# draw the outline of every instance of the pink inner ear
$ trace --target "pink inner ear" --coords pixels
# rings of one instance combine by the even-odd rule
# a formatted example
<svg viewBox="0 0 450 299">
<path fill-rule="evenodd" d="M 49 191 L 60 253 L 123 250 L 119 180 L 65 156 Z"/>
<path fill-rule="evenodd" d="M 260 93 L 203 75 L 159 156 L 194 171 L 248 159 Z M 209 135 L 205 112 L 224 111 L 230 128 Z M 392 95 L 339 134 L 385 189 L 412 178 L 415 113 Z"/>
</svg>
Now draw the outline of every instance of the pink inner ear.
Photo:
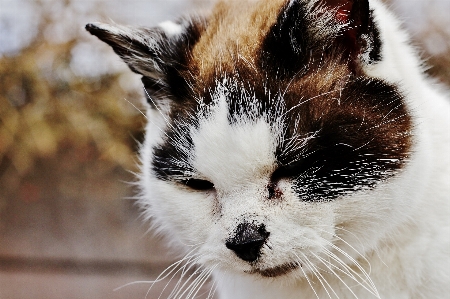
<svg viewBox="0 0 450 299">
<path fill-rule="evenodd" d="M 349 22 L 349 18 L 350 12 L 349 10 L 343 8 L 339 8 L 336 13 L 335 17 L 338 22 L 341 23 L 345 24 Z"/>
<path fill-rule="evenodd" d="M 351 12 L 353 5 L 353 1 L 347 0 L 325 0 L 326 5 L 330 7 L 331 8 L 337 9 L 335 16 L 336 20 L 340 23 L 349 23 L 349 19 L 351 14 Z"/>
</svg>

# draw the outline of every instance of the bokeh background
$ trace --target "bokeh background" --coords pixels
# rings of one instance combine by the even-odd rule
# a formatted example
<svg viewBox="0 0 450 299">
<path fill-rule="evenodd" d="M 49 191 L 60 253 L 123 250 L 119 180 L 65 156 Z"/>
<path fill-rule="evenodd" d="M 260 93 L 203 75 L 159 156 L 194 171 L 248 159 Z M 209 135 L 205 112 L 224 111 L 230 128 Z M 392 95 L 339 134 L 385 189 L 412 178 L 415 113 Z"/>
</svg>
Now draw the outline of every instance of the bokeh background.
<svg viewBox="0 0 450 299">
<path fill-rule="evenodd" d="M 118 287 L 134 281 L 147 281 L 153 279 L 175 259 L 176 253 L 165 247 L 164 241 L 148 232 L 149 224 L 143 222 L 132 198 L 135 191 L 128 183 L 134 180 L 137 144 L 142 138 L 142 130 L 145 120 L 139 110 L 142 96 L 139 77 L 131 73 L 108 47 L 84 31 L 85 22 L 114 20 L 119 23 L 153 26 L 167 19 L 171 19 L 193 10 L 210 6 L 210 0 L 0 0 L 0 299 L 145 298 L 149 284 L 138 283 L 113 291 Z M 404 22 L 404 26 L 410 33 L 422 56 L 428 63 L 428 72 L 445 85 L 450 83 L 450 0 L 393 0 L 388 2 Z M 165 281 L 153 289 L 146 298 L 158 298 Z"/>
</svg>

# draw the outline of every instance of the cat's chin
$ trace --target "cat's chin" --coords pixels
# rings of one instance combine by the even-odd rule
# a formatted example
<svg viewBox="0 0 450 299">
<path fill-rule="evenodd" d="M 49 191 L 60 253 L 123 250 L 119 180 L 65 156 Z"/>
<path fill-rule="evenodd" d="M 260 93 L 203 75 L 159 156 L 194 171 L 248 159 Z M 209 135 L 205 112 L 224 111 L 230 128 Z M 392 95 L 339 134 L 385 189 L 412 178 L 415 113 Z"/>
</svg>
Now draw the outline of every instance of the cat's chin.
<svg viewBox="0 0 450 299">
<path fill-rule="evenodd" d="M 249 274 L 256 274 L 269 278 L 274 278 L 286 275 L 302 266 L 302 265 L 296 262 L 291 262 L 293 263 L 286 263 L 275 267 L 269 268 L 254 268 L 250 270 L 245 272 Z"/>
</svg>

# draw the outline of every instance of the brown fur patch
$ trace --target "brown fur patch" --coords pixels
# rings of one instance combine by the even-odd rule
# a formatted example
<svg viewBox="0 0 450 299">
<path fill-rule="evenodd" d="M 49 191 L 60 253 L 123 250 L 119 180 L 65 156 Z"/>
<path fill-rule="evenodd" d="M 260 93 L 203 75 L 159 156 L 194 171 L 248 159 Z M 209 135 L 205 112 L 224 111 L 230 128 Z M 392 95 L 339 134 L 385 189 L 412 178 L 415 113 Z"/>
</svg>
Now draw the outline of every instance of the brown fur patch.
<svg viewBox="0 0 450 299">
<path fill-rule="evenodd" d="M 219 2 L 215 7 L 208 21 L 208 25 L 206 30 L 192 51 L 192 62 L 197 70 L 200 78 L 207 78 L 215 75 L 216 69 L 221 69 L 226 71 L 230 71 L 234 69 L 234 61 L 241 59 L 245 61 L 250 65 L 256 65 L 257 52 L 260 48 L 261 44 L 269 30 L 276 20 L 281 8 L 286 1 L 284 0 L 272 0 L 268 1 L 260 0 L 254 1 L 228 0 Z"/>
</svg>

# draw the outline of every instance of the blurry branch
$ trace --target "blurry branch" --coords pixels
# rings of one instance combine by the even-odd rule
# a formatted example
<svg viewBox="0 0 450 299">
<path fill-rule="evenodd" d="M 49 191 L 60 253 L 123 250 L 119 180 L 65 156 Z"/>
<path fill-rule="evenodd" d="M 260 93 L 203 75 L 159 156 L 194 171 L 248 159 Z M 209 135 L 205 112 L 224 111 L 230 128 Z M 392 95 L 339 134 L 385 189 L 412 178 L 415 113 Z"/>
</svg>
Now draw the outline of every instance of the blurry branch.
<svg viewBox="0 0 450 299">
<path fill-rule="evenodd" d="M 437 54 L 429 53 L 430 51 L 425 53 L 424 57 L 429 68 L 428 72 L 431 76 L 436 78 L 448 86 L 450 86 L 450 30 L 447 28 L 443 28 L 437 24 L 433 24 L 425 30 L 418 39 L 421 41 L 431 40 L 427 48 L 435 46 L 434 43 L 439 45 L 440 50 Z M 429 39 L 432 35 L 433 40 Z"/>
<path fill-rule="evenodd" d="M 433 77 L 438 78 L 440 81 L 448 86 L 450 86 L 450 50 L 448 50 L 448 51 L 442 54 L 435 56 L 430 57 L 427 61 L 430 66 L 429 70 L 428 68 L 428 73 Z M 450 35 L 448 38 L 450 39 Z"/>
<path fill-rule="evenodd" d="M 71 68 L 72 56 L 72 49 L 80 41 L 77 36 L 60 43 L 47 41 L 42 34 L 53 24 L 43 8 L 41 22 L 38 32 L 40 32 L 28 46 L 13 56 L 0 56 L 0 178 L 6 169 L 12 168 L 20 178 L 33 170 L 36 159 L 54 156 L 60 151 L 71 149 L 77 153 L 76 158 L 82 162 L 87 153 L 93 154 L 99 159 L 103 159 L 129 169 L 134 165 L 133 148 L 136 144 L 135 137 L 139 135 L 143 123 L 142 116 L 123 99 L 136 99 L 140 97 L 138 93 L 122 89 L 119 81 L 121 77 L 121 73 L 101 74 L 95 77 L 84 78 L 76 75 Z M 64 3 L 68 7 L 70 0 Z"/>
</svg>

